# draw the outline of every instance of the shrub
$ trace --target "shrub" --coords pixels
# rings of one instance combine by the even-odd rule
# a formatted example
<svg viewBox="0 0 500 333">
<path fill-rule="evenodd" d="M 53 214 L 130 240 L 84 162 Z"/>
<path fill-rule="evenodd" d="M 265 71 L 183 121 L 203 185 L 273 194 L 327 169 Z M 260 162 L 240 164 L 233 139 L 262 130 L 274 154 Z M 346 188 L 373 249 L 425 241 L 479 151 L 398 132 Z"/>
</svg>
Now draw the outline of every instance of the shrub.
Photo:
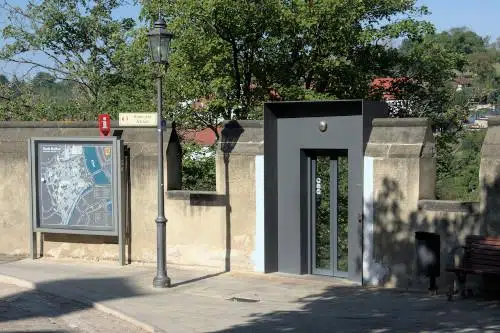
<svg viewBox="0 0 500 333">
<path fill-rule="evenodd" d="M 194 143 L 183 143 L 183 159 L 182 190 L 198 191 L 215 191 L 216 187 L 216 168 L 215 163 L 216 145 L 208 146 L 204 146 Z"/>
</svg>

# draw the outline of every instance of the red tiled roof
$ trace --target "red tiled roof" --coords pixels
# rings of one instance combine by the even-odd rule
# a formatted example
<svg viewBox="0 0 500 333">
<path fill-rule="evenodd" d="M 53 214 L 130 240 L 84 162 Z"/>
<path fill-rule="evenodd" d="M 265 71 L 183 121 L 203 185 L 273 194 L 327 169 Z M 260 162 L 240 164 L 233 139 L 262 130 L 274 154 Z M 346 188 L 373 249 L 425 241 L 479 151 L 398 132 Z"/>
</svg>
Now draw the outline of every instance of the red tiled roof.
<svg viewBox="0 0 500 333">
<path fill-rule="evenodd" d="M 385 101 L 395 100 L 396 98 L 393 94 L 389 93 L 392 87 L 392 83 L 394 82 L 394 78 L 388 77 L 380 77 L 373 79 L 373 80 L 370 87 L 371 89 L 384 92 L 383 93 L 383 97 Z"/>
<path fill-rule="evenodd" d="M 213 130 L 209 128 L 206 128 L 201 130 L 179 130 L 179 134 L 183 140 L 196 143 L 202 145 L 211 145 L 216 144 L 217 138 Z M 219 135 L 220 135 L 222 128 L 218 128 Z"/>
<path fill-rule="evenodd" d="M 376 78 L 372 81 L 371 86 L 372 89 L 376 90 L 383 91 L 383 99 L 386 100 L 394 100 L 397 98 L 390 92 L 393 91 L 393 83 L 396 82 L 405 80 L 405 78 L 395 78 L 387 77 L 385 78 Z"/>
</svg>

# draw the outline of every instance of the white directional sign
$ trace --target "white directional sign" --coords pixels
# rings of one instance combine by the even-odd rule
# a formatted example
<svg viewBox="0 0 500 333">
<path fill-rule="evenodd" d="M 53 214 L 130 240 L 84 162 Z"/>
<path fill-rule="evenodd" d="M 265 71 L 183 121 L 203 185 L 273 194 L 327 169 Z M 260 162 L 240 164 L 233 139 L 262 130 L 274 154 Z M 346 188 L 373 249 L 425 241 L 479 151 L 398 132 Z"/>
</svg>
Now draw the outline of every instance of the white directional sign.
<svg viewBox="0 0 500 333">
<path fill-rule="evenodd" d="M 119 127 L 146 127 L 157 126 L 157 114 L 155 113 L 137 112 L 139 113 L 119 113 Z"/>
</svg>

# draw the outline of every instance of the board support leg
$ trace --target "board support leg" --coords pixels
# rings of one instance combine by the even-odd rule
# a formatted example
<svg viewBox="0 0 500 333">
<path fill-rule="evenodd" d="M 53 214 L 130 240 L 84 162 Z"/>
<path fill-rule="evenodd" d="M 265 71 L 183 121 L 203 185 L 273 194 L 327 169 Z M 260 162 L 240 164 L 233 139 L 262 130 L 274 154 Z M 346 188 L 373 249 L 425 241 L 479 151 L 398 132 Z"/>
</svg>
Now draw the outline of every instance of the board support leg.
<svg viewBox="0 0 500 333">
<path fill-rule="evenodd" d="M 122 266 L 126 265 L 125 264 L 125 244 L 123 230 L 124 229 L 122 223 L 119 223 L 119 237 L 118 235 L 119 241 L 119 264 Z"/>
<path fill-rule="evenodd" d="M 28 141 L 28 165 L 30 186 L 29 217 L 29 236 L 28 234 L 30 257 L 32 259 L 36 259 L 37 253 L 37 234 L 35 230 L 34 223 L 36 217 L 35 212 L 36 188 L 36 178 L 34 172 L 34 155 L 35 155 L 33 139 L 31 137 Z"/>
<path fill-rule="evenodd" d="M 116 140 L 115 144 L 117 155 L 117 166 L 115 169 L 119 172 L 116 176 L 117 182 L 117 197 L 118 201 L 117 208 L 118 215 L 117 224 L 118 231 L 119 251 L 119 264 L 124 267 L 125 264 L 125 227 L 126 229 L 125 221 L 125 217 L 123 199 L 125 194 L 124 191 L 126 188 L 124 185 L 124 168 L 125 164 L 123 159 L 124 147 L 122 140 Z"/>
<path fill-rule="evenodd" d="M 30 230 L 29 245 L 30 243 L 30 258 L 32 259 L 36 259 L 37 257 L 37 233 Z"/>
</svg>

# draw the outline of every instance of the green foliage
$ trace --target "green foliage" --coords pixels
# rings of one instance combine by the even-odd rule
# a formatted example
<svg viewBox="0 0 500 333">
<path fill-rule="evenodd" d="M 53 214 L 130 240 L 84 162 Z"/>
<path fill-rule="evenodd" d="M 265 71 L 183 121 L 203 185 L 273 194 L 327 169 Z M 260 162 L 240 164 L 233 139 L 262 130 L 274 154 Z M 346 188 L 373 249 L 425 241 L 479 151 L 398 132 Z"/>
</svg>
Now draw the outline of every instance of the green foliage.
<svg viewBox="0 0 500 333">
<path fill-rule="evenodd" d="M 262 103 L 270 99 L 347 98 L 362 98 L 368 96 L 369 84 L 373 77 L 393 67 L 393 50 L 384 46 L 379 42 L 392 38 L 407 37 L 414 39 L 434 29 L 429 23 L 415 20 L 418 16 L 427 13 L 426 8 L 416 8 L 413 0 L 386 0 L 382 1 L 362 0 L 346 2 L 342 0 L 293 1 L 265 0 L 260 1 L 238 0 L 203 0 L 167 1 L 153 0 L 145 3 L 143 17 L 153 21 L 160 7 L 169 16 L 169 27 L 176 36 L 172 44 L 172 53 L 168 76 L 169 113 L 178 123 L 198 127 L 215 127 L 223 119 L 261 118 Z"/>
<path fill-rule="evenodd" d="M 216 175 L 215 158 L 216 146 L 202 146 L 195 143 L 183 143 L 182 186 L 182 190 L 201 191 L 216 191 Z"/>
<path fill-rule="evenodd" d="M 463 88 L 468 96 L 468 101 L 473 102 L 484 102 L 488 101 L 497 103 L 494 97 L 500 90 L 500 76 L 496 69 L 498 67 L 500 56 L 499 50 L 493 45 L 488 45 L 488 40 L 465 28 L 454 28 L 437 34 L 430 35 L 426 37 L 427 42 L 440 47 L 454 57 L 455 61 L 453 77 L 465 78 L 469 82 Z M 402 53 L 406 53 L 415 48 L 415 44 L 420 44 L 421 41 L 411 41 L 407 40 L 403 42 L 401 49 Z"/>
<path fill-rule="evenodd" d="M 400 79 L 393 84 L 391 93 L 399 100 L 404 101 L 397 109 L 393 110 L 393 116 L 400 117 L 425 117 L 431 119 L 435 130 L 443 135 L 452 137 L 462 129 L 463 125 L 469 114 L 468 100 L 460 99 L 462 92 L 456 92 L 452 84 L 456 68 L 460 66 L 464 56 L 457 53 L 436 42 L 434 34 L 424 36 L 421 40 L 404 43 L 399 55 L 398 65 L 394 68 L 392 76 Z"/>
<path fill-rule="evenodd" d="M 331 269 L 330 263 L 332 246 L 336 246 L 337 260 L 337 265 L 336 269 L 344 272 L 348 271 L 348 260 L 347 256 L 348 250 L 348 160 L 347 156 L 341 156 L 336 159 L 338 163 L 337 174 L 337 203 L 331 203 L 331 192 L 330 156 L 318 156 L 316 160 L 316 181 L 320 180 L 320 194 L 316 193 L 315 229 L 316 259 L 316 268 Z M 331 204 L 337 204 L 337 239 L 332 242 L 331 238 L 335 231 L 331 229 L 330 221 L 331 215 L 334 210 Z"/>
<path fill-rule="evenodd" d="M 5 4 L 2 9 L 7 11 L 8 24 L 1 30 L 1 36 L 7 41 L 0 50 L 0 59 L 16 63 L 27 64 L 35 68 L 45 70 L 54 80 L 47 82 L 40 77 L 36 77 L 34 87 L 38 89 L 42 83 L 46 90 L 51 90 L 49 86 L 54 84 L 56 79 L 72 82 L 71 93 L 64 97 L 72 102 L 65 105 L 66 109 L 62 113 L 76 120 L 85 119 L 95 119 L 98 113 L 110 113 L 115 119 L 119 108 L 135 108 L 151 104 L 149 89 L 142 89 L 151 71 L 150 66 L 146 64 L 146 49 L 145 38 L 141 38 L 140 31 L 134 28 L 135 22 L 130 19 L 117 20 L 112 18 L 112 12 L 121 5 L 123 1 L 111 0 L 95 2 L 80 0 L 45 0 L 35 4 L 31 2 L 24 8 Z M 60 115 L 50 114 L 52 108 L 59 108 L 63 106 L 53 94 L 46 94 L 43 102 L 27 104 L 36 112 L 47 112 L 42 118 L 54 118 Z M 40 61 L 40 54 L 49 61 Z M 36 94 L 36 90 L 28 92 Z"/>
<path fill-rule="evenodd" d="M 486 133 L 485 129 L 476 131 L 464 131 L 453 145 L 448 144 L 444 145 L 441 143 L 442 148 L 438 158 L 438 166 L 436 190 L 437 199 L 446 200 L 479 201 L 479 175 L 480 155 L 481 147 Z"/>
<path fill-rule="evenodd" d="M 437 134 L 437 197 L 441 199 L 474 201 L 478 199 L 479 164 L 480 150 L 484 133 L 464 131 L 464 123 L 471 114 L 475 103 L 489 101 L 497 104 L 500 87 L 500 77 L 496 71 L 499 54 L 497 49 L 488 45 L 488 40 L 465 28 L 454 28 L 449 31 L 429 35 L 420 40 L 403 42 L 401 49 L 402 56 L 407 59 L 409 66 L 402 62 L 405 76 L 411 79 L 399 86 L 396 94 L 401 93 L 400 98 L 410 101 L 410 112 L 400 112 L 399 116 L 425 116 L 431 119 Z M 459 92 L 452 83 L 455 78 L 465 79 Z"/>
<path fill-rule="evenodd" d="M 8 84 L 9 82 L 8 78 L 5 75 L 1 74 L 0 75 L 0 86 L 3 86 Z"/>
</svg>

